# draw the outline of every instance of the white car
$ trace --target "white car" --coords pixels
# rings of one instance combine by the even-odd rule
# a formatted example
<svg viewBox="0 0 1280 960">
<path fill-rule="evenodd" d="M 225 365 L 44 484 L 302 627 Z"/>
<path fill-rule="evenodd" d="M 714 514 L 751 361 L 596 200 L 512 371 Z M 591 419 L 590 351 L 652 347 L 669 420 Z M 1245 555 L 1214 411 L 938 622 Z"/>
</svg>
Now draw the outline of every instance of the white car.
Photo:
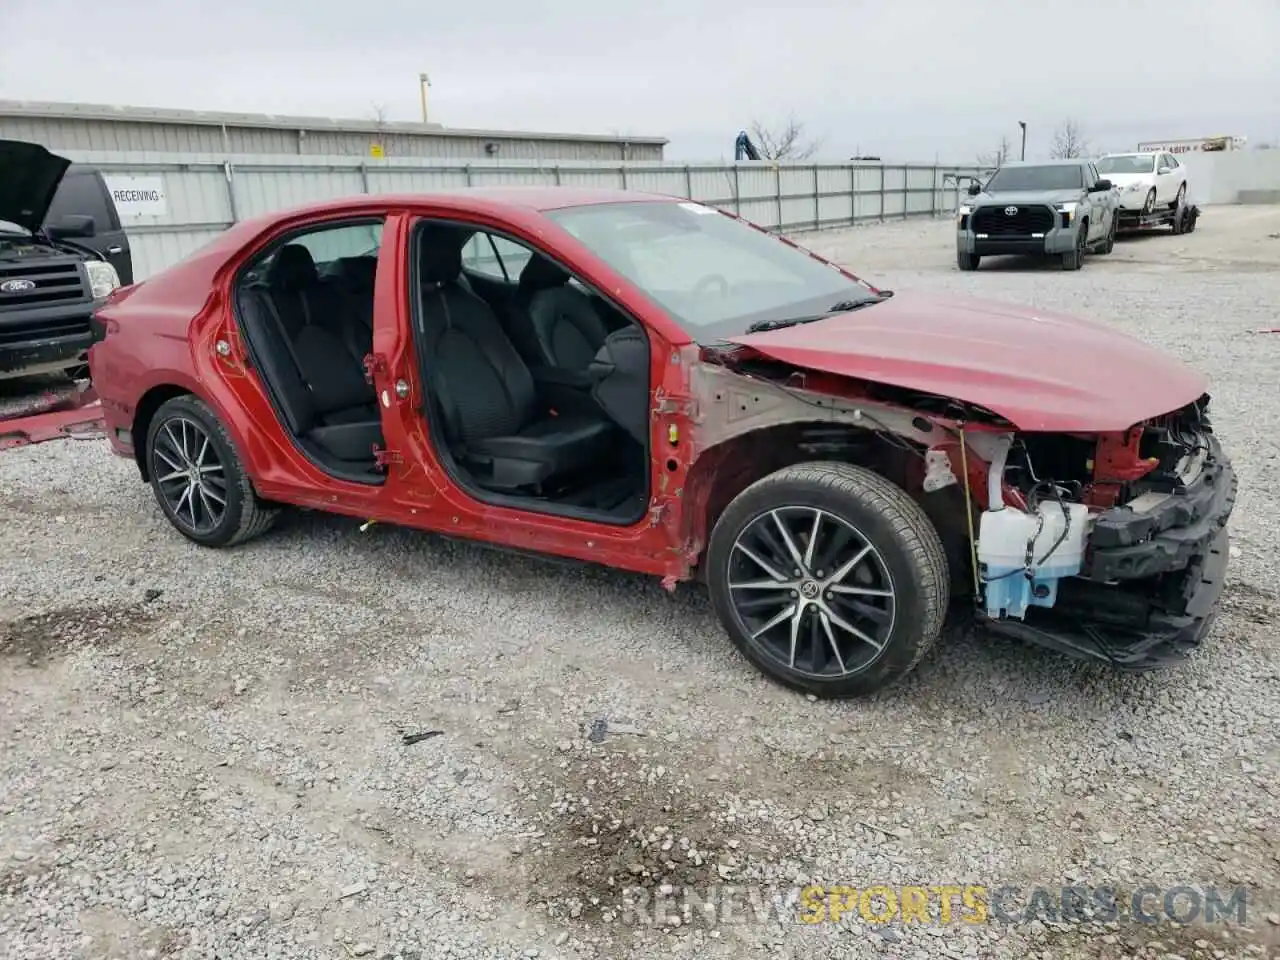
<svg viewBox="0 0 1280 960">
<path fill-rule="evenodd" d="M 1122 210 L 1150 213 L 1162 208 L 1176 209 L 1184 200 L 1188 187 L 1188 171 L 1172 154 L 1165 152 L 1137 152 L 1106 155 L 1095 162 L 1099 173 L 1111 182 L 1118 191 Z"/>
</svg>

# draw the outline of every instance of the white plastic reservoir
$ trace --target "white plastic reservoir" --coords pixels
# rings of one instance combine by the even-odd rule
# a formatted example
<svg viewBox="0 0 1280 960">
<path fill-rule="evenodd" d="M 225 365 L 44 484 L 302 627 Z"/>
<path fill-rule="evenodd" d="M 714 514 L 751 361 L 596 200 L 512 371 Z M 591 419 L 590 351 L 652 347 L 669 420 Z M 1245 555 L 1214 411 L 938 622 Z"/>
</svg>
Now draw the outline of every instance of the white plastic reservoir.
<svg viewBox="0 0 1280 960">
<path fill-rule="evenodd" d="M 1052 607 L 1056 601 L 1059 580 L 1080 573 L 1090 521 L 1088 506 L 1075 503 L 1061 504 L 1055 500 L 1039 503 L 1037 513 L 1026 513 L 1012 507 L 985 511 L 980 517 L 978 556 L 981 578 L 985 583 L 986 612 L 991 618 L 1010 617 L 1022 619 L 1028 606 Z"/>
</svg>

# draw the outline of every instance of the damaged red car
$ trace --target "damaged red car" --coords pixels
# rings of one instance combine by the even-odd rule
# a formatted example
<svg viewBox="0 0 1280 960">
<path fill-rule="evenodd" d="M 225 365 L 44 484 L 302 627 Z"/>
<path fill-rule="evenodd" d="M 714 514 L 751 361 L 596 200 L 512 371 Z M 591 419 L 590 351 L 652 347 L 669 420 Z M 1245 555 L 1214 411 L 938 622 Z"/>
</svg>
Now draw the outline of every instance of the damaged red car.
<svg viewBox="0 0 1280 960">
<path fill-rule="evenodd" d="M 1176 360 L 1101 325 L 1039 310 L 881 290 L 840 267 L 725 212 L 670 197 L 616 191 L 511 187 L 404 196 L 366 196 L 312 205 L 240 223 L 170 270 L 116 292 L 96 316 L 103 335 L 89 356 L 114 451 L 134 460 L 168 519 L 190 541 L 225 548 L 262 533 L 288 504 L 652 574 L 668 585 L 704 581 L 728 636 L 751 662 L 776 681 L 826 697 L 866 694 L 910 672 L 938 637 L 949 605 L 967 605 L 988 628 L 1070 654 L 1136 670 L 1185 656 L 1208 632 L 1223 580 L 1236 477 L 1210 427 L 1205 379 Z"/>
</svg>

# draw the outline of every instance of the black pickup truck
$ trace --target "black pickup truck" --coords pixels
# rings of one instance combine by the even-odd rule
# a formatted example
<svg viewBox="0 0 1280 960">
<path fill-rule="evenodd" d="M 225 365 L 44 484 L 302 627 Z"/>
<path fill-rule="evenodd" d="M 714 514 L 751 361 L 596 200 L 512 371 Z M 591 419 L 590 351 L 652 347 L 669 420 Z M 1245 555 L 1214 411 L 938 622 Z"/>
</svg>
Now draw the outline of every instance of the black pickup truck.
<svg viewBox="0 0 1280 960">
<path fill-rule="evenodd" d="M 128 253 L 117 215 L 100 173 L 90 169 L 72 169 L 71 162 L 33 143 L 0 139 L 0 379 L 82 368 L 93 337 L 91 322 L 93 311 L 123 281 L 114 261 Z M 67 212 L 50 214 L 56 206 Z"/>
</svg>

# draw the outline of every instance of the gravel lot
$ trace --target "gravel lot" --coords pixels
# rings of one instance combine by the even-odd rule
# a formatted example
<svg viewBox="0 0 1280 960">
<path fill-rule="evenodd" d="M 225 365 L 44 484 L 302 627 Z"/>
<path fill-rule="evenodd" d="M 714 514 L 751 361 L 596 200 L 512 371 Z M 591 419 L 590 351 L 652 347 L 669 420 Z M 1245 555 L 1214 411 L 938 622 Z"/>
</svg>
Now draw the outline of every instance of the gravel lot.
<svg viewBox="0 0 1280 960">
<path fill-rule="evenodd" d="M 112 458 L 101 441 L 62 441 L 0 454 L 0 955 L 16 958 L 507 958 L 970 957 L 1067 958 L 1280 956 L 1280 657 L 1275 644 L 1280 516 L 1277 404 L 1280 335 L 1254 332 L 1280 325 L 1280 208 L 1209 208 L 1194 235 L 1133 238 L 1077 273 L 995 261 L 968 275 L 956 271 L 947 221 L 899 223 L 807 238 L 811 246 L 884 285 L 972 293 L 1091 314 L 1176 352 L 1212 376 L 1216 424 L 1241 472 L 1230 586 L 1211 642 L 1185 668 L 1125 677 L 985 636 L 948 635 L 906 683 L 866 702 L 822 704 L 770 685 L 734 653 L 698 590 L 668 595 L 646 579 L 522 559 L 403 530 L 305 514 L 235 552 L 200 551 L 171 530 L 129 463 Z M 1247 925 L 1044 924 L 784 924 L 751 916 L 750 899 L 715 927 L 697 916 L 648 927 L 620 914 L 620 887 L 658 878 L 681 884 L 933 884 L 1251 887 Z M 613 727 L 601 743 L 586 736 L 597 717 Z M 441 732 L 408 746 L 403 733 Z"/>
</svg>

